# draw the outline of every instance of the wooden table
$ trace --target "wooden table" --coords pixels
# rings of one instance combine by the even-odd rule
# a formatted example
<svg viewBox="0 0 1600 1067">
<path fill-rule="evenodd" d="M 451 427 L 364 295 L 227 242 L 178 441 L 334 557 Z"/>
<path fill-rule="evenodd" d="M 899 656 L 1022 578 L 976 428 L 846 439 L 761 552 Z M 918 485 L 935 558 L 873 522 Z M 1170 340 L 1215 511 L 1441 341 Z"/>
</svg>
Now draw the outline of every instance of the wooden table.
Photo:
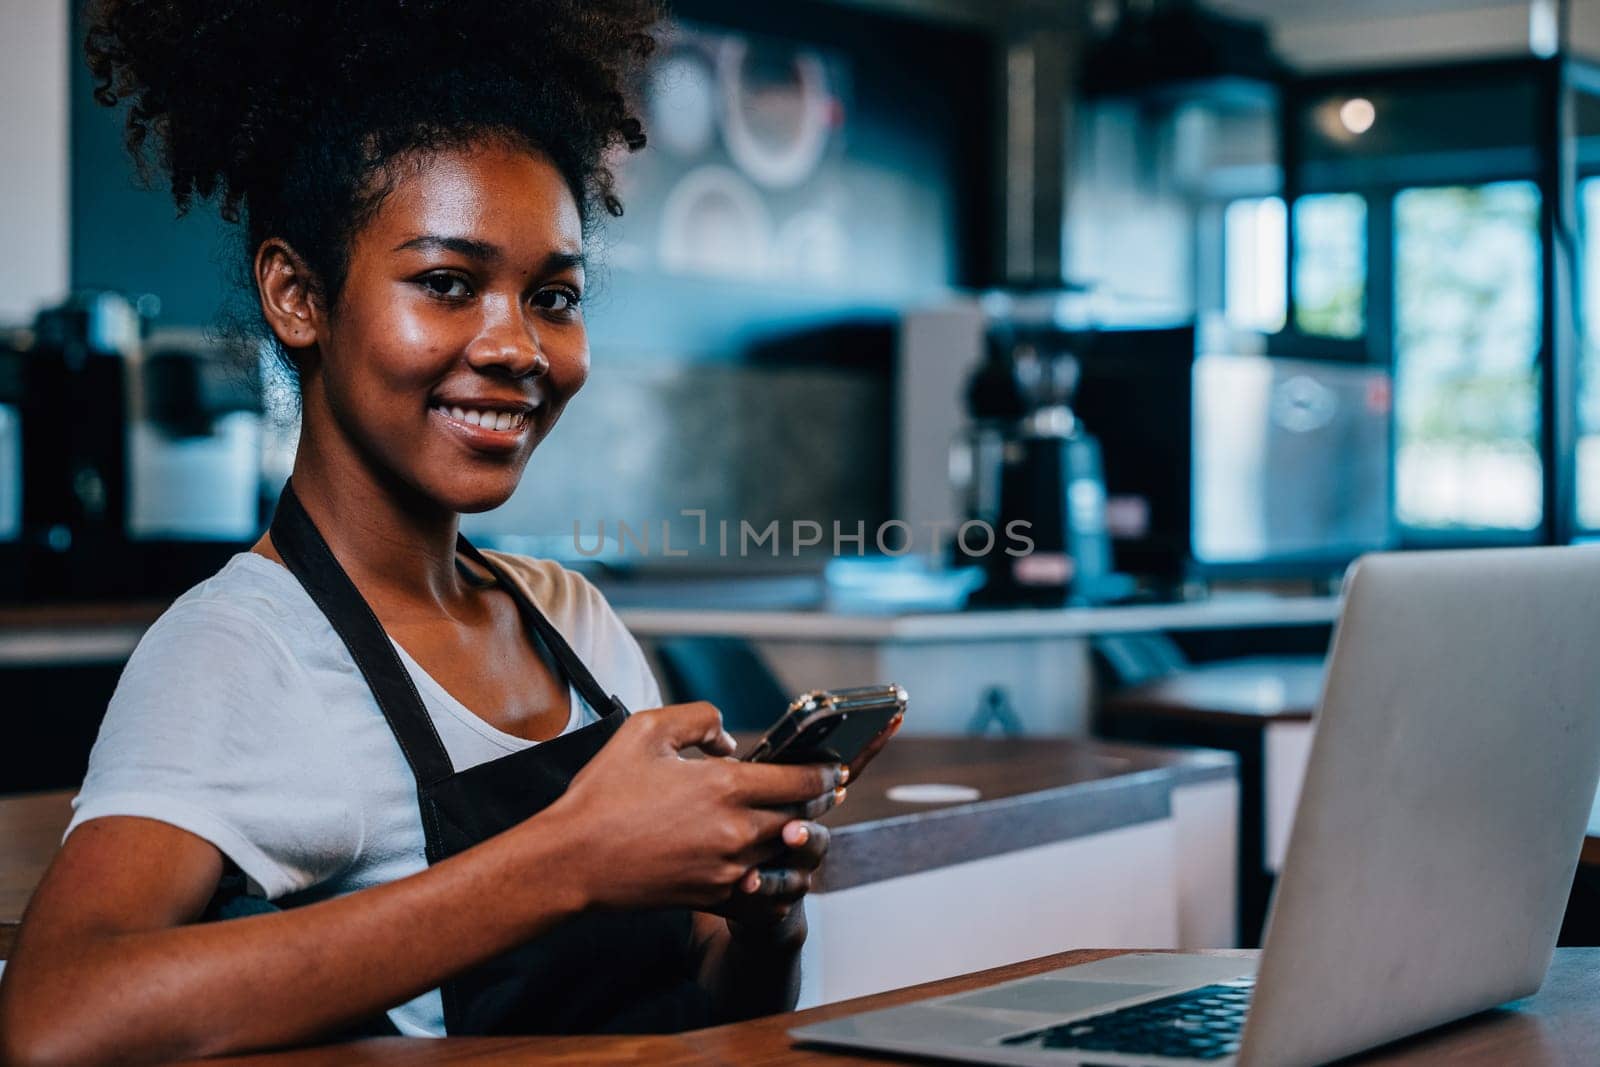
<svg viewBox="0 0 1600 1067">
<path fill-rule="evenodd" d="M 650 1064 L 665 1067 L 711 1064 L 775 1067 L 905 1062 L 795 1047 L 787 1035 L 788 1029 L 859 1011 L 887 1007 L 932 995 L 949 994 L 1118 954 L 1114 951 L 1083 950 L 809 1010 L 678 1035 L 614 1037 L 377 1039 L 336 1046 L 205 1062 L 260 1067 L 309 1067 L 326 1064 L 406 1065 L 449 1064 Z M 1456 1067 L 1515 1064 L 1524 1067 L 1600 1063 L 1600 949 L 1559 949 L 1542 989 L 1536 996 L 1385 1048 L 1358 1061 L 1373 1064 L 1450 1064 Z"/>
<path fill-rule="evenodd" d="M 1230 755 L 1057 739 L 901 738 L 889 746 L 861 782 L 851 785 L 847 802 L 824 818 L 834 832 L 830 855 L 810 902 L 807 1004 L 905 985 L 920 977 L 942 977 L 1026 958 L 1044 949 L 1095 943 L 1120 932 L 1119 942 L 1163 946 L 1230 944 L 1237 789 L 1234 761 Z M 27 899 L 50 861 L 69 820 L 71 791 L 0 798 L 0 959 L 6 959 Z M 878 971 L 849 965 L 850 948 L 861 937 L 886 944 L 912 922 L 910 909 L 960 906 L 976 890 L 1001 905 L 1019 891 L 1063 893 L 1080 899 L 1080 907 L 1034 928 L 1015 910 L 1028 902 L 1018 900 L 962 925 L 941 941 L 913 927 L 911 946 L 883 951 Z M 930 782 L 969 788 L 976 800 L 908 803 L 894 799 L 900 787 Z M 893 893 L 900 925 L 877 918 L 878 896 Z M 1008 875 L 1020 864 L 1043 869 L 1020 882 Z M 1223 935 L 1214 934 L 1219 920 L 1229 922 Z"/>
<path fill-rule="evenodd" d="M 1325 666 L 1321 657 L 1253 657 L 1199 665 L 1111 695 L 1104 704 L 1108 710 L 1119 713 L 1135 711 L 1146 716 L 1210 724 L 1257 726 L 1270 722 L 1310 722 L 1320 699 Z"/>
</svg>

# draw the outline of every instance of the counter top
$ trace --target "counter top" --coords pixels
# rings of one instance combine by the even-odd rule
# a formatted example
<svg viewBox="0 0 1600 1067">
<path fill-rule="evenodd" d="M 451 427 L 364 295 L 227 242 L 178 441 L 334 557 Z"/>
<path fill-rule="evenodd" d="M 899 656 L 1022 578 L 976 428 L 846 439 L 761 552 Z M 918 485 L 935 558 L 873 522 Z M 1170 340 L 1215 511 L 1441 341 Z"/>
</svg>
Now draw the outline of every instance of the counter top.
<svg viewBox="0 0 1600 1067">
<path fill-rule="evenodd" d="M 126 660 L 143 634 L 165 609 L 166 603 L 141 601 L 13 606 L 0 607 L 0 669 L 33 666 L 115 664 Z"/>
<path fill-rule="evenodd" d="M 859 782 L 850 786 L 847 802 L 822 817 L 833 833 L 829 858 L 815 887 L 822 893 L 1168 817 L 1173 787 L 1235 776 L 1237 760 L 1231 754 L 1200 750 L 1175 750 L 1064 739 L 914 737 L 897 737 Z M 6 957 L 28 899 L 56 851 L 70 816 L 71 790 L 0 798 L 0 960 Z M 960 786 L 977 791 L 976 799 L 912 804 L 893 799 L 897 787 L 930 783 Z"/>
<path fill-rule="evenodd" d="M 1049 609 L 996 609 L 925 613 L 875 614 L 821 610 L 750 610 L 624 607 L 618 613 L 632 633 L 643 639 L 690 635 L 725 635 L 757 640 L 796 640 L 839 643 L 976 641 L 1074 637 L 1137 632 L 1321 625 L 1336 621 L 1341 602 L 1335 597 L 1233 593 L 1188 602 Z M 54 606 L 17 606 L 0 608 L 0 668 L 113 664 L 125 661 L 143 634 L 165 608 L 158 603 L 109 603 Z"/>
<path fill-rule="evenodd" d="M 643 638 L 695 635 L 737 636 L 758 640 L 799 640 L 829 642 L 888 641 L 893 642 L 970 641 L 1073 637 L 1136 632 L 1330 624 L 1337 619 L 1341 603 L 1338 597 L 1237 594 L 1187 602 L 1047 609 L 987 609 L 943 613 L 874 615 L 820 611 L 755 611 L 625 608 L 618 613 L 631 632 Z"/>
<path fill-rule="evenodd" d="M 1165 818 L 1171 814 L 1173 787 L 1236 777 L 1238 761 L 1233 754 L 1201 749 L 1180 750 L 1055 738 L 901 736 L 884 749 L 858 784 L 850 785 L 846 802 L 822 818 L 832 832 L 828 859 L 814 884 L 817 892 L 830 892 Z M 896 798 L 906 787 L 929 784 L 967 788 L 974 798 L 912 804 Z"/>
</svg>

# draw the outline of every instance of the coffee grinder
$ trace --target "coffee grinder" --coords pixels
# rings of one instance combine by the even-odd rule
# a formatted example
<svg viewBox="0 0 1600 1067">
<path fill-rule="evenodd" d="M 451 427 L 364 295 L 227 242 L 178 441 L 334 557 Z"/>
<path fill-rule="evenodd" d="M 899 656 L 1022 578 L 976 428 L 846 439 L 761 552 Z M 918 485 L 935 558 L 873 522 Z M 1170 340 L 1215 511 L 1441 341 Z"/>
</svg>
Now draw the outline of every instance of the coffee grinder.
<svg viewBox="0 0 1600 1067">
<path fill-rule="evenodd" d="M 988 551 L 974 555 L 971 537 L 958 539 L 956 551 L 965 562 L 981 564 L 987 580 L 971 599 L 978 604 L 1052 606 L 1103 599 L 1114 579 L 1106 520 L 1106 490 L 1099 442 L 1082 427 L 1071 406 L 1080 367 L 1073 353 L 1078 335 L 1057 326 L 995 322 L 986 336 L 985 354 L 969 380 L 966 399 L 971 422 L 964 448 L 967 457 L 966 518 L 987 524 L 995 535 Z"/>
</svg>

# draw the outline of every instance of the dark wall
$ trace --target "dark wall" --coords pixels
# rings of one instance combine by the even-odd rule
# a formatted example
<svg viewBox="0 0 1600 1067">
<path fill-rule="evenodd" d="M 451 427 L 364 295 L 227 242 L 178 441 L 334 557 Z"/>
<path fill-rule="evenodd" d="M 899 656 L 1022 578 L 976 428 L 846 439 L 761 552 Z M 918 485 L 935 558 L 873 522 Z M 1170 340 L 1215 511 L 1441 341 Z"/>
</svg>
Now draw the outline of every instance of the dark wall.
<svg viewBox="0 0 1600 1067">
<path fill-rule="evenodd" d="M 684 360 L 740 361 L 750 348 L 771 337 L 842 319 L 883 318 L 947 285 L 985 283 L 992 251 L 989 169 L 992 154 L 993 80 L 991 48 L 982 36 L 818 3 L 753 4 L 714 0 L 684 0 L 675 12 L 688 23 L 803 42 L 841 55 L 850 70 L 850 105 L 842 165 L 847 179 L 893 196 L 897 189 L 915 195 L 914 209 L 885 223 L 868 212 L 852 237 L 866 247 L 885 240 L 912 242 L 914 269 L 901 277 L 866 276 L 836 287 L 766 284 L 667 275 L 650 269 L 602 268 L 591 307 L 591 337 L 598 357 L 610 349 Z M 212 205 L 201 205 L 179 220 L 165 189 L 139 189 L 121 139 L 122 115 L 94 104 L 90 74 L 81 58 L 82 18 L 77 12 L 73 25 L 72 109 L 71 278 L 75 287 L 101 286 L 157 294 L 163 302 L 162 325 L 206 325 L 214 320 L 230 292 L 234 271 L 233 228 L 222 225 Z M 608 236 L 625 237 L 629 219 L 624 218 Z"/>
<path fill-rule="evenodd" d="M 83 55 L 84 26 L 81 3 L 74 3 L 72 25 L 70 168 L 70 284 L 75 288 L 112 288 L 134 293 L 155 293 L 163 300 L 162 324 L 208 325 L 215 317 L 228 290 L 224 252 L 228 233 L 213 207 L 204 204 L 179 221 L 165 184 L 156 189 L 138 188 L 132 164 L 122 142 L 123 112 L 100 107 L 92 97 L 93 82 Z"/>
</svg>

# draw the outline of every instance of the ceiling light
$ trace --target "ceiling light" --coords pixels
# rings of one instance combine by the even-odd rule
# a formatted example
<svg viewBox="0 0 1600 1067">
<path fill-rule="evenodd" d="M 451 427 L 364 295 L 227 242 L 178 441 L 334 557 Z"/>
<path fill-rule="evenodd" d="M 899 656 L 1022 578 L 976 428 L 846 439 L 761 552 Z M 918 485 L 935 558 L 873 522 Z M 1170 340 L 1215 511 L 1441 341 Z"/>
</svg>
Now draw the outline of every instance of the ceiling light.
<svg viewBox="0 0 1600 1067">
<path fill-rule="evenodd" d="M 1352 135 L 1362 135 L 1374 125 L 1376 114 L 1375 107 L 1370 100 L 1360 97 L 1354 97 L 1345 101 L 1339 108 L 1338 114 L 1341 123 Z"/>
</svg>

